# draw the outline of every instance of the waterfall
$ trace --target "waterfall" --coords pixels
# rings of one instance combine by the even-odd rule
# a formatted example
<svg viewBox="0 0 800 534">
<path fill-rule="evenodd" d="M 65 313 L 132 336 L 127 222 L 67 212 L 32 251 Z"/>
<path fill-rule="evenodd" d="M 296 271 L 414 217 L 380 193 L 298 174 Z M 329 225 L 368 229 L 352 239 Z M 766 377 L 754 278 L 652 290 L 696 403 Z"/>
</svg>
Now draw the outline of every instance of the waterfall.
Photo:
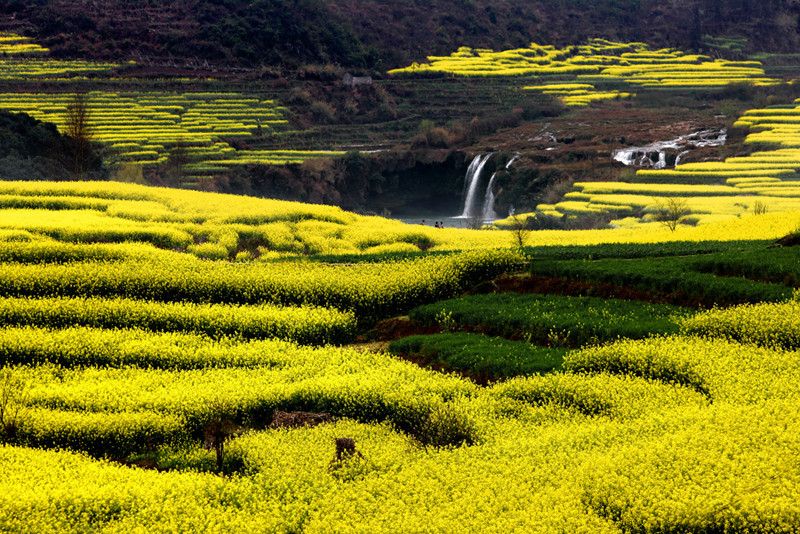
<svg viewBox="0 0 800 534">
<path fill-rule="evenodd" d="M 676 158 L 675 164 L 676 168 L 680 163 L 683 157 L 691 152 L 689 151 L 691 150 L 684 150 L 678 154 Z"/>
<path fill-rule="evenodd" d="M 471 184 L 470 180 L 471 180 L 474 175 L 477 168 L 481 163 L 483 156 L 479 155 L 473 159 L 468 168 L 464 184 L 463 196 L 466 197 L 469 188 Z"/>
<path fill-rule="evenodd" d="M 490 178 L 486 192 L 485 199 L 482 212 L 484 221 L 493 221 L 497 219 L 497 216 L 494 210 L 495 196 L 493 189 L 496 178 L 498 173 L 496 171 Z"/>
<path fill-rule="evenodd" d="M 494 172 L 488 181 L 482 203 L 479 195 L 481 180 L 484 169 L 494 155 L 494 153 L 476 156 L 470 164 L 465 178 L 464 191 L 465 198 L 462 213 L 458 218 L 469 219 L 480 216 L 486 221 L 492 221 L 497 219 L 494 207 L 496 196 L 493 189 L 500 171 Z M 515 154 L 504 167 L 507 171 L 515 162 L 520 159 L 521 154 Z"/>
<path fill-rule="evenodd" d="M 515 154 L 509 161 L 506 166 L 505 168 L 506 170 L 510 170 L 511 166 L 518 160 L 521 158 L 521 154 Z"/>
<path fill-rule="evenodd" d="M 494 172 L 490 179 L 486 191 L 482 212 L 484 221 L 488 222 L 496 220 L 498 217 L 494 210 L 494 206 L 496 198 L 494 191 L 494 185 L 499 172 Z M 521 154 L 515 154 L 508 162 L 505 167 L 505 170 L 509 170 L 515 162 L 521 158 Z"/>
<path fill-rule="evenodd" d="M 476 215 L 476 199 L 479 187 L 481 175 L 484 168 L 493 155 L 493 153 L 477 156 L 470 165 L 468 169 L 465 181 L 465 189 L 466 195 L 463 210 L 460 218 L 468 219 Z"/>
<path fill-rule="evenodd" d="M 632 166 L 636 164 L 636 149 L 622 149 L 615 151 L 612 155 L 613 159 L 621 163 L 626 166 Z"/>
<path fill-rule="evenodd" d="M 663 169 L 668 168 L 668 157 L 676 155 L 674 166 L 678 166 L 686 155 L 698 148 L 723 146 L 727 141 L 727 130 L 703 130 L 667 141 L 662 141 L 639 147 L 631 147 L 615 150 L 612 154 L 613 159 L 627 166 L 633 166 L 646 168 Z"/>
</svg>

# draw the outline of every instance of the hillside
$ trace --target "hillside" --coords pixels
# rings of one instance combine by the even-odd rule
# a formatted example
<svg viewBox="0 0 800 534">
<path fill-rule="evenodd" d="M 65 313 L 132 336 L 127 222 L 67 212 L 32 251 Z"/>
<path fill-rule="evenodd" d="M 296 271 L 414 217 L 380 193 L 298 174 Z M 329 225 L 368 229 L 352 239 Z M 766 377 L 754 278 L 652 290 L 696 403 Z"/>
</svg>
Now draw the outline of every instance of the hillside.
<svg viewBox="0 0 800 534">
<path fill-rule="evenodd" d="M 620 0 L 530 1 L 442 0 L 402 2 L 383 0 L 274 0 L 246 1 L 172 0 L 164 3 L 150 0 L 37 0 L 33 1 L 0 0 L 0 29 L 19 31 L 38 37 L 59 56 L 83 58 L 196 61 L 239 66 L 317 63 L 331 62 L 354 67 L 381 69 L 400 66 L 433 53 L 446 53 L 462 45 L 500 49 L 527 45 L 532 39 L 566 45 L 596 36 L 624 40 L 645 40 L 658 45 L 757 51 L 789 51 L 798 46 L 798 4 L 791 0 L 740 0 L 729 2 L 717 0 Z M 746 38 L 742 41 L 726 39 L 703 40 L 704 36 Z"/>
<path fill-rule="evenodd" d="M 543 532 L 649 532 L 655 522 L 663 532 L 797 532 L 799 512 L 800 472 L 796 461 L 800 432 L 800 302 L 789 300 L 800 280 L 796 249 L 776 247 L 773 241 L 798 227 L 799 213 L 769 213 L 671 232 L 667 229 L 537 232 L 521 238 L 515 232 L 437 229 L 348 213 L 337 208 L 109 182 L 1 182 L 0 191 L 0 465 L 0 530 L 4 532 Z"/>
<path fill-rule="evenodd" d="M 0 533 L 240 532 L 331 533 L 800 533 L 800 0 L 0 0 Z"/>
</svg>

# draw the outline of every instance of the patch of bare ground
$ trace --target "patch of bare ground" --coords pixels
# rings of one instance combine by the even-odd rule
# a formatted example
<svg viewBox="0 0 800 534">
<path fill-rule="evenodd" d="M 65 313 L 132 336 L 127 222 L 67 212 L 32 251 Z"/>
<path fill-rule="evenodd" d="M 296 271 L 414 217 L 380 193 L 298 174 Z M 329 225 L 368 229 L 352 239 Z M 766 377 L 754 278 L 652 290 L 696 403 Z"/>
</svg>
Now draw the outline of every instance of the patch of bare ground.
<svg viewBox="0 0 800 534">
<path fill-rule="evenodd" d="M 776 241 L 776 246 L 787 247 L 795 247 L 800 246 L 800 231 L 797 231 L 782 238 Z"/>
<path fill-rule="evenodd" d="M 436 327 L 425 327 L 413 321 L 407 316 L 401 316 L 383 320 L 376 324 L 374 328 L 358 340 L 364 343 L 369 342 L 387 342 L 396 340 L 415 335 L 425 335 L 439 333 L 440 330 Z"/>
<path fill-rule="evenodd" d="M 389 345 L 389 341 L 370 341 L 368 342 L 363 342 L 355 343 L 348 345 L 348 348 L 364 352 L 385 352 Z"/>
<path fill-rule="evenodd" d="M 327 413 L 302 412 L 298 411 L 290 412 L 278 410 L 274 413 L 272 422 L 269 428 L 274 429 L 299 428 L 310 428 L 335 421 L 335 419 L 331 414 Z"/>
<path fill-rule="evenodd" d="M 631 102 L 606 103 L 600 107 L 591 107 L 566 114 L 556 118 L 548 118 L 526 123 L 518 127 L 502 131 L 482 139 L 472 151 L 479 152 L 487 147 L 510 152 L 518 151 L 542 156 L 554 162 L 564 159 L 574 159 L 578 153 L 590 156 L 609 156 L 613 150 L 628 146 L 639 146 L 658 141 L 671 139 L 705 129 L 722 128 L 728 126 L 731 119 L 715 114 L 713 110 L 688 110 L 680 107 L 650 108 L 640 107 Z M 688 119 L 678 117 L 693 117 Z"/>
</svg>

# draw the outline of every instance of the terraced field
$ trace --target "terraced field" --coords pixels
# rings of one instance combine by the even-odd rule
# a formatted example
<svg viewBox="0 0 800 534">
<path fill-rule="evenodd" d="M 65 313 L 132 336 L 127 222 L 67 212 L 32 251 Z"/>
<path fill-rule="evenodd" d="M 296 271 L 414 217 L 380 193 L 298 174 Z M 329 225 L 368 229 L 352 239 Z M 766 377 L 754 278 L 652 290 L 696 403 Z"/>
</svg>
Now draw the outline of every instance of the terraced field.
<svg viewBox="0 0 800 534">
<path fill-rule="evenodd" d="M 0 33 L 0 81 L 7 82 L 23 82 L 27 81 L 46 82 L 70 82 L 79 81 L 89 76 L 109 74 L 121 66 L 115 63 L 57 59 L 48 58 L 49 50 L 35 42 L 32 38 L 12 33 Z"/>
<path fill-rule="evenodd" d="M 7 531 L 363 531 L 645 531 L 656 523 L 665 531 L 792 531 L 798 527 L 800 366 L 797 352 L 797 305 L 786 302 L 704 312 L 662 304 L 579 297 L 512 294 L 461 295 L 547 270 L 562 278 L 599 276 L 607 262 L 627 263 L 632 281 L 680 272 L 687 292 L 704 290 L 710 299 L 736 293 L 746 302 L 787 298 L 800 278 L 794 249 L 769 248 L 770 242 L 797 227 L 800 215 L 784 213 L 703 227 L 695 242 L 660 243 L 671 231 L 639 231 L 658 245 L 612 244 L 633 239 L 626 231 L 545 232 L 530 241 L 554 246 L 511 251 L 512 237 L 503 231 L 439 230 L 346 213 L 338 208 L 119 184 L 6 182 L 0 186 L 0 383 L 2 406 L 0 425 L 0 529 Z M 345 345 L 381 330 L 382 320 L 412 309 L 411 318 L 443 333 L 396 341 L 390 353 Z M 767 257 L 774 273 L 752 268 Z M 749 233 L 761 241 L 736 241 Z"/>
<path fill-rule="evenodd" d="M 90 62 L 79 60 L 61 60 L 37 57 L 21 59 L 17 58 L 0 58 L 0 80 L 8 82 L 18 82 L 33 81 L 71 83 L 77 81 L 84 77 L 109 74 L 120 65 L 111 63 Z"/>
<path fill-rule="evenodd" d="M 451 75 L 465 77 L 513 77 L 535 79 L 539 83 L 526 86 L 526 90 L 536 91 L 561 97 L 565 104 L 572 106 L 585 106 L 593 102 L 614 99 L 629 98 L 636 87 L 651 90 L 705 90 L 741 83 L 766 86 L 780 83 L 778 79 L 769 78 L 759 61 L 730 61 L 697 54 L 689 54 L 676 49 L 653 50 L 646 43 L 623 43 L 600 39 L 591 39 L 584 45 L 561 48 L 550 45 L 533 44 L 527 48 L 499 51 L 463 47 L 449 56 L 429 56 L 428 62 L 390 71 L 395 76 L 422 76 Z"/>
<path fill-rule="evenodd" d="M 525 232 L 513 218 L 483 230 L 441 229 L 350 213 L 337 207 L 110 182 L 0 182 L 0 532 L 797 532 L 800 528 L 800 263 L 796 245 L 800 240 L 800 100 L 797 105 L 749 111 L 737 124 L 750 129 L 754 154 L 715 163 L 692 163 L 661 171 L 641 171 L 629 182 L 578 182 L 561 203 L 539 206 L 539 216 L 609 216 L 615 229 Z M 107 145 L 117 163 L 143 167 L 178 161 L 192 180 L 250 164 L 290 164 L 343 153 L 324 148 L 331 130 L 354 146 L 361 138 L 403 140 L 418 128 L 417 107 L 437 124 L 470 121 L 476 114 L 559 98 L 575 108 L 661 89 L 704 91 L 738 83 L 772 85 L 758 62 L 721 60 L 633 43 L 593 40 L 581 47 L 538 47 L 500 52 L 468 49 L 393 73 L 402 118 L 383 124 L 320 127 L 312 133 L 288 131 L 287 109 L 271 96 L 234 90 L 155 88 L 138 94 L 101 84 L 87 94 L 92 138 Z M 1 35 L 0 79 L 24 80 L 29 90 L 0 94 L 0 109 L 24 112 L 64 128 L 72 80 L 107 75 L 116 65 L 47 59 L 46 50 L 17 35 Z M 674 228 L 662 221 L 664 203 L 680 200 Z"/>
<path fill-rule="evenodd" d="M 22 36 L 17 34 L 0 32 L 0 55 L 7 56 L 33 55 L 42 54 L 47 54 L 49 50 L 36 43 L 31 38 Z"/>
<path fill-rule="evenodd" d="M 188 162 L 185 169 L 191 178 L 211 174 L 236 165 L 298 163 L 313 157 L 330 157 L 342 154 L 332 151 L 252 150 L 236 151 L 225 139 L 269 136 L 286 126 L 285 109 L 273 100 L 265 100 L 236 93 L 134 93 L 92 92 L 84 95 L 88 106 L 88 124 L 93 140 L 110 146 L 119 162 L 144 166 L 165 163 L 177 149 Z M 68 119 L 67 109 L 75 98 L 72 94 L 20 93 L 0 93 L 0 109 L 26 113 L 42 121 L 53 123 L 63 130 Z"/>
<path fill-rule="evenodd" d="M 60 257 L 89 260 L 160 256 L 173 252 L 187 253 L 198 258 L 269 262 L 276 259 L 303 257 L 415 255 L 424 252 L 447 252 L 466 249 L 481 250 L 509 247 L 516 242 L 512 231 L 475 231 L 408 225 L 384 218 L 351 214 L 336 207 L 227 195 L 216 195 L 119 183 L 93 182 L 68 183 L 26 182 L 0 182 L 0 236 L 9 243 L 0 251 L 0 258 L 29 263 L 40 261 L 51 262 Z M 693 242 L 773 239 L 792 232 L 800 221 L 795 213 L 785 212 L 724 221 L 674 232 L 660 226 L 614 230 L 542 231 L 530 234 L 525 244 L 536 247 L 564 245 L 566 235 L 570 244 Z"/>
<path fill-rule="evenodd" d="M 112 90 L 77 91 L 87 103 L 88 128 L 92 141 L 105 144 L 112 152 L 108 165 L 131 165 L 145 167 L 167 163 L 171 156 L 181 161 L 184 185 L 194 185 L 206 178 L 243 165 L 283 165 L 302 162 L 308 159 L 340 156 L 344 152 L 331 150 L 293 150 L 289 148 L 236 150 L 230 142 L 249 138 L 263 142 L 288 129 L 287 109 L 273 98 L 231 91 L 158 89 L 159 84 L 150 82 L 148 91 Z M 114 71 L 135 65 L 46 58 L 49 51 L 29 38 L 10 34 L 0 34 L 0 81 L 37 87 L 45 83 L 49 90 L 41 92 L 29 92 L 24 89 L 0 94 L 0 110 L 27 114 L 37 119 L 57 125 L 64 132 L 68 118 L 68 109 L 77 96 L 70 87 L 83 81 L 105 82 L 113 87 L 123 85 L 126 80 L 113 77 Z M 128 84 L 138 81 L 130 77 Z"/>
<path fill-rule="evenodd" d="M 735 125 L 751 131 L 744 142 L 757 148 L 751 155 L 732 157 L 720 162 L 707 162 L 680 164 L 673 169 L 640 169 L 630 182 L 577 182 L 573 191 L 565 195 L 563 201 L 553 205 L 541 204 L 536 208 L 542 214 L 554 217 L 573 217 L 589 214 L 609 216 L 613 224 L 623 226 L 638 225 L 659 219 L 667 203 L 679 203 L 681 213 L 675 213 L 680 223 L 692 225 L 722 220 L 732 217 L 769 212 L 796 212 L 800 206 L 800 110 L 799 101 L 793 105 L 751 110 L 741 116 Z"/>
</svg>

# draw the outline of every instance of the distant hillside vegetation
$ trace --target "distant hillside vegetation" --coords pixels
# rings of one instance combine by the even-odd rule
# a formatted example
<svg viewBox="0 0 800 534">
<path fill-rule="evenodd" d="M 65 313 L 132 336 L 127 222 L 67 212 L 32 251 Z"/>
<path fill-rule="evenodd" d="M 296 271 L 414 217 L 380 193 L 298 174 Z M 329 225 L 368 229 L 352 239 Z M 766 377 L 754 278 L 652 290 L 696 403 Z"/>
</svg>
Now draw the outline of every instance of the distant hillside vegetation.
<svg viewBox="0 0 800 534">
<path fill-rule="evenodd" d="M 25 114 L 16 114 L 0 111 L 0 180 L 69 180 L 75 178 L 73 170 L 74 162 L 74 145 L 70 139 L 60 134 L 54 125 L 36 120 Z M 92 153 L 89 164 L 89 175 L 93 178 L 102 178 L 101 161 Z"/>
<path fill-rule="evenodd" d="M 339 22 L 332 17 L 325 2 L 313 0 L 11 0 L 0 0 L 0 28 L 22 30 L 41 39 L 56 55 L 116 59 L 167 58 L 207 60 L 216 63 L 232 62 L 238 66 L 265 64 L 327 63 L 332 62 L 350 65 L 366 65 L 375 62 L 359 39 L 348 28 L 347 21 Z"/>
<path fill-rule="evenodd" d="M 337 63 L 345 66 L 384 69 L 403 65 L 432 53 L 448 53 L 461 45 L 496 48 L 525 46 L 532 40 L 544 43 L 567 44 L 594 37 L 649 41 L 655 44 L 687 48 L 728 47 L 732 42 L 737 50 L 792 51 L 799 45 L 798 26 L 800 2 L 794 0 L 340 0 L 0 0 L 0 28 L 27 32 L 42 39 L 57 55 L 119 59 L 173 58 L 180 60 L 198 60 L 242 66 L 317 63 Z"/>
<path fill-rule="evenodd" d="M 796 0 L 417 0 L 401 2 L 390 0 L 338 0 L 327 4 L 343 19 L 357 21 L 353 26 L 354 31 L 365 44 L 382 49 L 390 64 L 405 64 L 411 59 L 420 59 L 432 53 L 450 53 L 460 45 L 498 49 L 526 46 L 532 41 L 561 45 L 576 44 L 594 36 L 629 41 L 646 41 L 657 45 L 696 49 L 707 48 L 706 36 L 747 37 L 746 51 L 795 51 L 800 41 L 798 30 L 800 3 Z"/>
</svg>

